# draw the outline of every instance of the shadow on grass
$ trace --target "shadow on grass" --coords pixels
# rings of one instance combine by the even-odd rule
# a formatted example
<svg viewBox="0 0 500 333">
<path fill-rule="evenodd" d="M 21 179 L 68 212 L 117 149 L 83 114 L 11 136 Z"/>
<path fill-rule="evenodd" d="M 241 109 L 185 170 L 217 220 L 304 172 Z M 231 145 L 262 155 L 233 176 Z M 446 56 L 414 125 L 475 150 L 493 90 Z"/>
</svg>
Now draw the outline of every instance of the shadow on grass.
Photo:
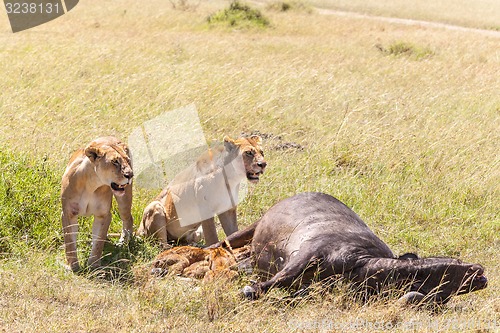
<svg viewBox="0 0 500 333">
<path fill-rule="evenodd" d="M 147 240 L 135 237 L 132 237 L 128 244 L 118 245 L 113 241 L 109 240 L 105 242 L 103 253 L 101 260 L 101 268 L 93 269 L 87 266 L 82 269 L 78 274 L 93 280 L 99 280 L 127 285 L 135 283 L 135 279 L 134 268 L 139 264 L 147 262 L 153 259 L 160 250 L 158 246 L 152 244 Z M 90 253 L 89 250 L 84 253 Z"/>
</svg>

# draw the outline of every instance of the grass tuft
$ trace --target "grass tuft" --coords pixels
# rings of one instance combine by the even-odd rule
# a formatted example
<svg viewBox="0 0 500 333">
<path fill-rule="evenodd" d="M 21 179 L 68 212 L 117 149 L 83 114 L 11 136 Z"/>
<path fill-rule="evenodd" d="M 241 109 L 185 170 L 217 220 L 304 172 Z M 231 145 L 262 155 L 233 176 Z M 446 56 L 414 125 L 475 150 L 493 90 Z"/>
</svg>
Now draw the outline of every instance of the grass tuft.
<svg viewBox="0 0 500 333">
<path fill-rule="evenodd" d="M 387 55 L 398 56 L 406 56 L 412 58 L 416 60 L 420 60 L 434 55 L 434 51 L 427 47 L 420 47 L 407 42 L 401 41 L 397 41 L 392 43 L 387 47 L 385 47 L 379 44 L 375 46 L 378 50 Z"/>
<path fill-rule="evenodd" d="M 238 1 L 233 1 L 228 8 L 219 11 L 209 16 L 207 20 L 209 24 L 214 25 L 221 24 L 236 28 L 248 28 L 255 27 L 264 28 L 270 25 L 270 23 L 268 19 L 262 15 L 260 11 Z"/>
<path fill-rule="evenodd" d="M 198 7 L 200 5 L 200 1 L 196 2 L 188 0 L 169 0 L 173 9 L 183 11 L 195 11 Z"/>
<path fill-rule="evenodd" d="M 313 12 L 313 8 L 308 2 L 297 0 L 290 0 L 286 1 L 274 1 L 268 4 L 266 7 L 269 10 L 277 11 L 282 12 L 287 12 L 291 11 L 311 13 Z"/>
</svg>

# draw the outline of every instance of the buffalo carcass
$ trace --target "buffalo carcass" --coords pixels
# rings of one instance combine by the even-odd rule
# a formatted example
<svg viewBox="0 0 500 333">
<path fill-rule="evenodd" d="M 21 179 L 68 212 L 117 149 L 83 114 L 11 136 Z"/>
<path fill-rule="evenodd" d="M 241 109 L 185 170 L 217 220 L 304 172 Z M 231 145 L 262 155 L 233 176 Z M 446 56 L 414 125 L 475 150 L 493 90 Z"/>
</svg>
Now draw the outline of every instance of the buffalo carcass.
<svg viewBox="0 0 500 333">
<path fill-rule="evenodd" d="M 302 193 L 283 200 L 272 207 L 254 224 L 230 236 L 226 240 L 215 245 L 236 248 L 250 244 L 254 267 L 260 272 L 265 272 L 268 279 L 243 288 L 244 295 L 253 300 L 273 287 L 299 287 L 310 282 L 313 278 L 322 279 L 336 275 L 340 275 L 360 286 L 364 287 L 369 293 L 376 293 L 389 284 L 405 289 L 407 293 L 402 299 L 410 303 L 416 303 L 422 300 L 444 304 L 453 296 L 483 289 L 488 284 L 481 265 L 464 263 L 458 259 L 441 257 L 419 258 L 414 254 L 409 253 L 399 257 L 395 256 L 386 244 L 375 235 L 356 213 L 334 197 L 321 193 Z"/>
</svg>

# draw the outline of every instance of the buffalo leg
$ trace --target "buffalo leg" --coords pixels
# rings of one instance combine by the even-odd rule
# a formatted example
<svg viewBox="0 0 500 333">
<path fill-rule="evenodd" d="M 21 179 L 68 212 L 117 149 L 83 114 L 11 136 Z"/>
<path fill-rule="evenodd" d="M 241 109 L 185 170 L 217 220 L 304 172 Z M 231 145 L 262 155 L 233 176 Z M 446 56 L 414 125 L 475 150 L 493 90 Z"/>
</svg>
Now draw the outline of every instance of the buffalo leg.
<svg viewBox="0 0 500 333">
<path fill-rule="evenodd" d="M 276 273 L 270 280 L 258 283 L 251 286 L 246 286 L 243 290 L 245 297 L 252 299 L 256 299 L 259 295 L 268 291 L 272 287 L 290 287 L 302 284 L 301 276 L 313 268 L 317 269 L 318 260 L 310 251 L 303 251 L 304 254 L 294 256 L 283 268 L 283 269 Z M 309 280 L 309 276 L 304 278 L 304 280 Z M 311 281 L 303 281 L 307 283 Z"/>
</svg>

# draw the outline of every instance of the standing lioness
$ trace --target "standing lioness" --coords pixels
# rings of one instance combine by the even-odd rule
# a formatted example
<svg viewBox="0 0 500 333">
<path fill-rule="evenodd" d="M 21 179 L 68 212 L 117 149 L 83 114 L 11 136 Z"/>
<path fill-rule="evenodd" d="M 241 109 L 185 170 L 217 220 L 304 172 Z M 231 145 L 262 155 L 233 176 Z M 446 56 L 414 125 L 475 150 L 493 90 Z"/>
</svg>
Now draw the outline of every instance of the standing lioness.
<svg viewBox="0 0 500 333">
<path fill-rule="evenodd" d="M 131 214 L 132 194 L 132 180 L 133 174 L 131 156 L 128 148 L 124 143 L 113 137 L 101 137 L 88 144 L 86 148 L 76 151 L 71 158 L 62 178 L 61 200 L 62 204 L 62 221 L 66 256 L 69 267 L 75 272 L 80 270 L 76 249 L 78 226 L 78 216 L 94 216 L 94 222 L 92 228 L 92 248 L 88 263 L 91 268 L 95 268 L 99 266 L 105 240 L 111 220 L 111 208 L 113 194 L 117 202 L 120 216 L 123 222 L 123 229 L 120 241 L 123 242 L 129 238 L 133 230 L 133 219 Z"/>
<path fill-rule="evenodd" d="M 203 233 L 207 245 L 217 242 L 218 238 L 214 222 L 214 215 L 218 216 L 224 231 L 227 236 L 238 230 L 236 209 L 238 201 L 238 194 L 240 183 L 246 179 L 256 184 L 267 166 L 261 145 L 262 141 L 260 137 L 255 135 L 234 140 L 228 137 L 224 137 L 224 145 L 211 149 L 201 156 L 194 164 L 178 174 L 156 199 L 145 208 L 138 234 L 144 236 L 156 236 L 166 248 L 168 240 L 183 240 L 189 243 L 199 241 L 202 235 L 197 230 L 201 224 Z"/>
</svg>

